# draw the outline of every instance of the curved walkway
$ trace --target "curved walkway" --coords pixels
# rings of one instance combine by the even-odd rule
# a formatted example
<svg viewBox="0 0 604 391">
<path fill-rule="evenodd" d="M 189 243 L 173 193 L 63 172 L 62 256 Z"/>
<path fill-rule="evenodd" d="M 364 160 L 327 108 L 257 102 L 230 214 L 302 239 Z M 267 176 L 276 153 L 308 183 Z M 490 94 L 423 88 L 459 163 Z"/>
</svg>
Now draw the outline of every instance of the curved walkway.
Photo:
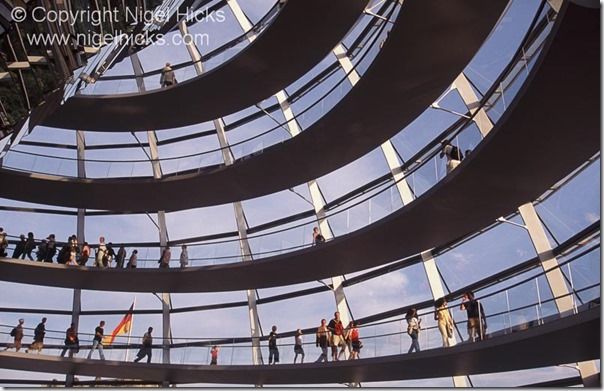
<svg viewBox="0 0 604 391">
<path fill-rule="evenodd" d="M 87 289 L 151 292 L 179 292 L 227 291 L 281 286 L 315 280 L 357 271 L 394 261 L 449 242 L 488 225 L 500 216 L 509 215 L 520 205 L 535 199 L 551 186 L 596 153 L 600 142 L 600 100 L 598 82 L 600 76 L 599 41 L 599 16 L 598 12 L 570 4 L 565 15 L 561 12 L 553 28 L 560 30 L 549 39 L 524 85 L 494 129 L 457 169 L 415 201 L 373 224 L 319 246 L 251 262 L 182 269 L 162 269 L 109 270 L 20 261 L 0 262 L 0 279 L 14 282 Z"/>
<path fill-rule="evenodd" d="M 327 363 L 293 364 L 253 366 L 245 365 L 222 366 L 159 364 L 147 364 L 113 361 L 102 361 L 28 354 L 0 352 L 0 367 L 7 369 L 128 379 L 134 378 L 149 381 L 166 381 L 172 383 L 212 383 L 235 384 L 317 384 L 386 381 L 468 375 L 527 369 L 591 360 L 600 358 L 600 307 L 586 311 L 519 332 L 491 338 L 485 341 L 457 345 L 449 348 L 433 349 L 411 354 L 396 355 L 350 361 L 343 361 Z"/>
<path fill-rule="evenodd" d="M 14 185 L 0 188 L 0 197 L 47 204 L 105 210 L 136 212 L 169 211 L 221 204 L 253 198 L 290 188 L 326 174 L 362 156 L 394 135 L 411 122 L 446 89 L 478 50 L 504 9 L 506 1 L 454 0 L 445 2 L 437 0 L 405 1 L 382 50 L 356 86 L 325 116 L 299 135 L 283 143 L 271 146 L 259 154 L 207 172 L 180 175 L 157 180 L 151 178 L 137 179 L 79 179 L 4 170 L 0 170 L 0 179 Z M 186 110 L 178 109 L 178 115 L 188 115 Z M 269 166 L 271 174 L 265 175 Z"/>
<path fill-rule="evenodd" d="M 297 79 L 322 60 L 352 27 L 362 14 L 368 0 L 288 0 L 283 9 L 269 27 L 246 49 L 229 61 L 204 75 L 180 83 L 174 87 L 150 91 L 145 93 L 106 95 L 75 95 L 42 121 L 43 125 L 61 128 L 114 132 L 123 132 L 155 130 L 185 126 L 203 122 L 235 112 L 269 97 Z"/>
</svg>

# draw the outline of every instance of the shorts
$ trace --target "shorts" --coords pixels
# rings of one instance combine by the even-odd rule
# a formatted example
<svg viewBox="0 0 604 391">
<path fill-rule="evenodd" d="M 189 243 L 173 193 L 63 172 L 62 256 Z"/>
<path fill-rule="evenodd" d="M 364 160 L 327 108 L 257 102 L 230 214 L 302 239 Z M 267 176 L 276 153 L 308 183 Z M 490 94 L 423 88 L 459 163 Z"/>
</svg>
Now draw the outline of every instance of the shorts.
<svg viewBox="0 0 604 391">
<path fill-rule="evenodd" d="M 353 352 L 355 352 L 359 353 L 361 349 L 362 346 L 360 341 L 352 341 L 352 348 Z"/>
<path fill-rule="evenodd" d="M 342 346 L 346 346 L 346 342 L 343 336 L 339 335 L 333 335 L 332 338 L 332 345 L 333 347 Z"/>
<path fill-rule="evenodd" d="M 294 353 L 299 354 L 304 354 L 304 351 L 301 345 L 295 345 L 294 348 Z"/>
</svg>

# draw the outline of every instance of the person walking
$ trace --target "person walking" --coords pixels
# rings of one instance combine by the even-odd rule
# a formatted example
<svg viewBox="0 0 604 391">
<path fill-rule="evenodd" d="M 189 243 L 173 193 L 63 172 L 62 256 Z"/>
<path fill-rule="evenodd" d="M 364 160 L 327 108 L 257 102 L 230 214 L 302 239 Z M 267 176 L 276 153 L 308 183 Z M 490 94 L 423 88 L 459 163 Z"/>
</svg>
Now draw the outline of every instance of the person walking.
<svg viewBox="0 0 604 391">
<path fill-rule="evenodd" d="M 23 320 L 22 318 L 18 320 L 18 325 L 13 328 L 10 333 L 10 336 L 14 338 L 13 343 L 6 346 L 5 351 L 11 348 L 15 348 L 15 349 L 17 353 L 21 349 L 23 336 L 24 336 L 24 331 L 23 327 L 24 323 L 24 318 Z"/>
<path fill-rule="evenodd" d="M 219 350 L 221 349 L 216 345 L 214 345 L 210 351 L 211 359 L 210 365 L 217 365 Z"/>
<path fill-rule="evenodd" d="M 66 352 L 69 351 L 71 357 L 79 352 L 79 341 L 78 337 L 77 330 L 75 323 L 71 323 L 70 327 L 66 331 L 66 336 L 64 341 L 65 345 L 62 351 L 60 357 L 64 357 Z"/>
<path fill-rule="evenodd" d="M 44 317 L 34 330 L 34 335 L 33 342 L 30 346 L 25 352 L 29 354 L 29 351 L 37 351 L 39 354 L 43 348 L 43 345 L 45 333 L 45 324 L 48 318 Z"/>
<path fill-rule="evenodd" d="M 294 364 L 295 364 L 299 355 L 301 355 L 301 359 L 300 363 L 304 363 L 305 351 L 304 353 L 303 346 L 303 336 L 302 338 L 303 333 L 302 333 L 301 329 L 297 329 L 295 336 L 294 345 L 294 351 L 295 355 L 294 360 Z"/>
<path fill-rule="evenodd" d="M 335 361 L 339 361 L 341 355 L 345 354 L 346 348 L 346 342 L 344 336 L 344 327 L 342 322 L 340 318 L 340 312 L 334 312 L 334 318 L 329 322 L 328 327 L 331 333 L 331 338 L 332 360 Z M 338 347 L 342 347 L 339 353 L 338 355 Z"/>
<path fill-rule="evenodd" d="M 33 232 L 29 232 L 27 236 L 24 253 L 23 259 L 25 259 L 25 255 L 26 256 L 31 260 L 33 261 L 32 252 L 35 248 L 36 246 Z"/>
<path fill-rule="evenodd" d="M 273 325 L 271 331 L 269 335 L 268 343 L 269 351 L 269 365 L 279 363 L 279 352 L 277 344 L 277 337 L 278 339 L 277 330 L 277 326 Z"/>
<path fill-rule="evenodd" d="M 100 321 L 99 326 L 96 327 L 91 350 L 88 354 L 87 359 L 91 359 L 92 353 L 93 355 L 94 350 L 98 349 L 100 358 L 101 360 L 105 360 L 103 349 L 103 345 L 104 331 L 105 321 Z"/>
<path fill-rule="evenodd" d="M 144 335 L 142 341 L 142 347 L 137 354 L 136 358 L 135 358 L 134 362 L 138 362 L 147 356 L 147 363 L 150 363 L 152 358 L 152 347 L 153 341 L 152 334 L 153 328 L 149 327 L 147 332 Z"/>
<path fill-rule="evenodd" d="M 24 260 L 25 254 L 25 248 L 26 242 L 25 235 L 21 234 L 20 237 L 20 241 L 17 243 L 13 252 L 12 258 L 15 259 L 23 258 Z"/>
<path fill-rule="evenodd" d="M 407 332 L 411 339 L 411 345 L 407 353 L 416 352 L 420 352 L 419 338 L 419 332 L 421 328 L 421 319 L 418 319 L 417 312 L 416 308 L 412 308 L 407 311 L 406 315 L 407 327 Z"/>
<path fill-rule="evenodd" d="M 171 63 L 166 63 L 164 67 L 161 72 L 160 80 L 160 84 L 162 88 L 172 86 L 177 84 L 177 81 L 174 72 L 171 67 Z"/>
<path fill-rule="evenodd" d="M 474 343 L 477 339 L 483 341 L 487 326 L 482 303 L 475 299 L 473 291 L 469 291 L 464 294 L 460 307 L 460 310 L 465 310 L 467 314 L 467 326 L 468 338 Z"/>
<path fill-rule="evenodd" d="M 436 310 L 434 315 L 437 322 L 439 331 L 440 331 L 443 342 L 443 347 L 450 347 L 450 340 L 453 336 L 453 331 L 454 325 L 452 317 L 448 308 L 446 300 L 443 298 L 439 298 L 435 303 Z"/>
<path fill-rule="evenodd" d="M 169 264 L 171 259 L 171 251 L 169 246 L 166 246 L 161 255 L 159 262 L 159 267 L 162 268 L 169 268 Z"/>
<path fill-rule="evenodd" d="M 330 332 L 328 326 L 327 328 L 326 319 L 322 319 L 320 325 L 317 330 L 316 337 L 316 346 L 321 348 L 322 353 L 316 361 L 317 362 L 328 362 L 328 351 Z"/>
<path fill-rule="evenodd" d="M 187 246 L 183 244 L 181 247 L 180 262 L 180 266 L 181 268 L 185 268 L 188 265 L 189 261 Z"/>
</svg>

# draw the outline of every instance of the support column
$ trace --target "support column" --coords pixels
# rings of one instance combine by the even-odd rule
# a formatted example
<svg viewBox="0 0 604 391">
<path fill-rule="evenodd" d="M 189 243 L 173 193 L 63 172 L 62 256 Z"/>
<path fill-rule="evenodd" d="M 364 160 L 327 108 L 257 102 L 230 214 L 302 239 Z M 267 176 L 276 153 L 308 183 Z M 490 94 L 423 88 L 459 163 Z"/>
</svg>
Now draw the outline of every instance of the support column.
<svg viewBox="0 0 604 391">
<path fill-rule="evenodd" d="M 574 306 L 570 291 L 567 285 L 562 271 L 559 267 L 559 263 L 557 259 L 553 254 L 551 245 L 548 239 L 544 228 L 532 203 L 528 203 L 519 207 L 519 211 L 540 261 L 542 269 L 546 271 L 545 276 L 554 297 L 557 309 L 561 316 L 568 316 L 574 314 Z M 577 368 L 580 373 L 584 386 L 589 387 L 600 387 L 599 374 L 595 361 L 586 361 L 577 363 Z M 559 297 L 566 294 L 568 296 Z"/>
<path fill-rule="evenodd" d="M 325 212 L 324 208 L 326 204 L 321 192 L 318 182 L 315 180 L 311 180 L 307 184 L 311 198 L 311 202 L 314 208 L 320 231 L 327 241 L 331 239 L 335 236 L 325 216 Z M 347 304 L 343 284 L 344 276 L 335 276 L 331 278 L 332 287 L 336 304 L 336 308 L 340 315 L 343 323 L 346 327 L 352 318 Z M 289 104 L 287 94 L 285 90 L 281 90 L 274 96 L 276 97 L 283 115 L 287 122 L 287 129 L 291 136 L 294 137 L 301 133 L 301 129 Z"/>
<path fill-rule="evenodd" d="M 256 291 L 248 289 L 246 292 L 248 303 L 248 312 L 250 324 L 250 332 L 252 340 L 252 361 L 254 365 L 264 364 L 260 344 L 261 330 L 257 305 L 257 298 Z M 243 262 L 248 262 L 253 260 L 251 249 L 247 237 L 247 231 L 248 227 L 243 208 L 242 203 L 238 201 L 233 203 L 234 212 L 238 233 L 241 253 Z M 232 165 L 234 161 L 234 156 L 230 150 L 228 140 L 226 136 L 224 120 L 221 117 L 212 121 L 216 130 L 219 143 L 222 150 L 222 156 L 225 165 Z M 201 61 L 202 57 L 193 40 L 183 39 L 189 53 L 191 60 L 195 62 L 195 68 L 197 75 L 201 75 L 204 71 L 202 62 Z M 232 10 L 235 6 L 234 15 L 243 14 L 236 1 L 232 0 L 228 2 Z M 179 25 L 180 34 L 184 36 L 189 34 L 188 27 L 183 21 Z"/>
<path fill-rule="evenodd" d="M 428 250 L 421 253 L 422 260 L 434 301 L 445 296 L 444 288 L 443 287 L 432 250 Z M 454 387 L 470 387 L 469 377 L 465 376 L 453 376 Z M 449 340 L 450 346 L 454 346 L 457 342 L 454 334 Z"/>
<path fill-rule="evenodd" d="M 452 86 L 456 88 L 466 106 L 471 114 L 476 113 L 473 120 L 477 126 L 483 137 L 484 137 L 493 129 L 493 124 L 483 107 L 479 109 L 478 108 L 480 104 L 480 100 L 473 89 L 469 81 L 463 72 L 456 78 Z"/>
</svg>

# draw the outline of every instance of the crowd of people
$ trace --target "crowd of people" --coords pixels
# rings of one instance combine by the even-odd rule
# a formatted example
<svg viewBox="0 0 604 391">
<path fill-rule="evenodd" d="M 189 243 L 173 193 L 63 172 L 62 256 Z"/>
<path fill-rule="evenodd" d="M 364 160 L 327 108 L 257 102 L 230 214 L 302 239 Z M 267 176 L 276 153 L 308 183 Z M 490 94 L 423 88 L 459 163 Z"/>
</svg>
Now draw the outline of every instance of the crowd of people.
<svg viewBox="0 0 604 391">
<path fill-rule="evenodd" d="M 341 319 L 339 312 L 335 312 L 333 317 L 328 323 L 326 319 L 322 319 L 315 333 L 315 346 L 321 349 L 321 353 L 315 362 L 328 362 L 330 356 L 332 361 L 338 361 L 345 357 L 348 351 L 348 360 L 354 360 L 359 359 L 363 344 L 360 338 L 359 323 L 351 320 L 346 327 Z M 469 340 L 473 342 L 485 338 L 487 326 L 484 310 L 481 303 L 475 299 L 473 292 L 469 291 L 464 294 L 459 308 L 467 312 L 467 331 Z M 443 341 L 443 347 L 448 347 L 453 336 L 454 324 L 445 298 L 436 300 L 435 305 L 434 317 Z M 412 341 L 408 353 L 420 351 L 419 337 L 422 321 L 414 307 L 406 312 L 407 333 Z M 64 346 L 60 354 L 63 358 L 68 351 L 70 357 L 80 352 L 80 345 L 76 326 L 73 322 L 65 332 Z M 105 337 L 105 321 L 101 320 L 94 331 L 91 348 L 86 359 L 91 359 L 94 352 L 98 351 L 100 360 L 105 360 L 103 348 Z M 142 338 L 141 346 L 133 362 L 138 362 L 145 358 L 149 364 L 152 358 L 153 342 L 153 328 L 149 327 Z M 268 339 L 268 364 L 273 365 L 280 362 L 280 353 L 278 342 L 277 326 L 273 324 Z M 44 346 L 44 337 L 46 333 L 47 318 L 43 318 L 34 330 L 33 342 L 25 352 L 41 352 Z M 19 319 L 17 325 L 9 332 L 14 341 L 7 345 L 5 350 L 14 348 L 18 353 L 22 347 L 22 342 L 24 335 L 24 319 Z M 304 363 L 305 356 L 304 345 L 304 336 L 302 330 L 298 329 L 295 333 L 293 349 L 294 353 L 294 365 L 300 359 L 300 363 Z M 210 349 L 211 365 L 218 365 L 220 347 L 215 345 Z"/>
<path fill-rule="evenodd" d="M 92 246 L 87 242 L 79 243 L 76 234 L 70 236 L 61 248 L 57 250 L 58 245 L 54 234 L 50 234 L 47 238 L 37 242 L 33 233 L 29 232 L 26 238 L 22 233 L 13 251 L 12 258 L 17 259 L 23 259 L 28 258 L 33 261 L 32 253 L 37 245 L 36 261 L 53 263 L 56 255 L 56 262 L 60 264 L 71 265 L 88 266 L 88 262 L 92 258 L 92 265 L 101 268 L 137 268 L 138 250 L 134 249 L 128 258 L 127 250 L 124 245 L 120 245 L 116 253 L 113 243 L 106 243 L 105 236 L 100 236 L 98 244 Z M 158 261 L 159 268 L 169 268 L 172 257 L 171 246 L 164 246 Z M 8 243 L 6 231 L 0 226 L 0 257 L 8 257 Z M 182 244 L 179 259 L 180 268 L 186 268 L 189 264 L 189 258 L 187 244 Z M 325 240 L 318 227 L 314 227 L 312 234 L 312 245 L 324 244 Z"/>
<path fill-rule="evenodd" d="M 106 243 L 105 237 L 101 236 L 97 245 L 92 246 L 87 242 L 79 243 L 76 235 L 71 235 L 59 250 L 54 233 L 37 243 L 32 232 L 29 232 L 26 238 L 22 233 L 13 251 L 12 258 L 34 260 L 32 253 L 37 245 L 36 261 L 53 263 L 56 255 L 56 262 L 60 264 L 86 266 L 91 259 L 93 266 L 103 268 L 113 267 L 118 268 L 137 268 L 138 250 L 134 249 L 128 258 L 127 250 L 124 245 L 120 245 L 116 253 L 113 243 Z M 170 267 L 171 255 L 171 248 L 167 246 L 162 249 L 158 263 L 160 268 Z M 0 228 L 0 257 L 8 257 L 8 244 L 7 235 L 3 228 Z M 189 265 L 189 259 L 187 245 L 182 244 L 179 260 L 181 269 Z"/>
</svg>

